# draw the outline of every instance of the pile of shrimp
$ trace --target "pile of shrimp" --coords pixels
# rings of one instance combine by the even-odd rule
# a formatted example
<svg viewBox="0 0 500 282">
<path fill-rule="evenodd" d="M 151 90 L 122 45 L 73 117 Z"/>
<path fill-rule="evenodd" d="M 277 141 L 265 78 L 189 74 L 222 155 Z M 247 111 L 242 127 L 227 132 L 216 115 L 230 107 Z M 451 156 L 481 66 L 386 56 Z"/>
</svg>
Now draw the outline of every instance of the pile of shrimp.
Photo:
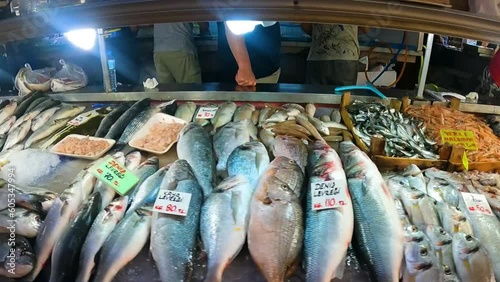
<svg viewBox="0 0 500 282">
<path fill-rule="evenodd" d="M 478 146 L 478 151 L 468 151 L 467 156 L 470 162 L 493 162 L 500 161 L 500 139 L 495 135 L 490 127 L 479 118 L 471 114 L 465 113 L 446 107 L 434 105 L 425 105 L 420 107 L 410 106 L 406 111 L 408 114 L 421 119 L 426 123 L 427 127 L 426 131 L 430 138 L 441 144 L 440 130 L 469 130 L 474 132 L 476 142 Z"/>
<path fill-rule="evenodd" d="M 184 124 L 176 123 L 168 123 L 160 122 L 154 125 L 153 125 L 147 135 L 135 141 L 134 145 L 148 150 L 160 152 L 163 151 L 171 145 L 171 144 L 176 142 L 178 138 L 180 132 L 184 126 Z"/>
<path fill-rule="evenodd" d="M 68 137 L 57 146 L 56 151 L 61 153 L 78 155 L 83 156 L 95 156 L 99 154 L 109 146 L 109 142 L 102 140 L 91 140 L 87 137 L 83 138 Z"/>
</svg>

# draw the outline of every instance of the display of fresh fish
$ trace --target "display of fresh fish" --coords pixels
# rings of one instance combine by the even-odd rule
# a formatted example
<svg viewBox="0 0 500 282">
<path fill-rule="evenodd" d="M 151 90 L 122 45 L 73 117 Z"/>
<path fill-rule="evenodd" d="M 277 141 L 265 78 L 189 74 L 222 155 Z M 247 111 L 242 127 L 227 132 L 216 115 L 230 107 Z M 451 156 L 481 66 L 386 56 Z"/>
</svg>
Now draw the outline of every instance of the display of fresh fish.
<svg viewBox="0 0 500 282">
<path fill-rule="evenodd" d="M 237 108 L 237 105 L 233 102 L 229 101 L 224 103 L 218 108 L 218 109 L 215 115 L 212 119 L 211 122 L 213 125 L 213 129 L 211 133 L 214 135 L 218 128 L 220 128 L 231 121 L 235 112 Z"/>
<path fill-rule="evenodd" d="M 488 258 L 484 243 L 482 243 L 476 238 L 470 235 L 466 235 L 465 233 L 455 233 L 453 237 L 453 257 L 456 270 L 461 281 L 466 281 L 489 282 L 494 281 L 492 266 Z"/>
<path fill-rule="evenodd" d="M 79 264 L 78 276 L 75 281 L 80 282 L 85 282 L 89 281 L 93 270 L 95 266 L 95 259 L 98 252 L 108 237 L 125 214 L 128 198 L 126 195 L 125 197 L 121 197 L 114 200 L 103 210 L 99 213 L 94 221 L 82 247 Z"/>
<path fill-rule="evenodd" d="M 410 164 L 409 166 L 405 168 L 402 174 L 408 181 L 410 187 L 419 190 L 424 193 L 428 193 L 426 185 L 426 180 L 421 170 L 414 164 Z"/>
<path fill-rule="evenodd" d="M 18 235 L 11 239 L 10 234 L 0 234 L 0 276 L 10 278 L 20 278 L 28 274 L 32 269 L 35 262 L 35 257 L 33 253 L 32 248 L 28 240 L 22 236 Z"/>
<path fill-rule="evenodd" d="M 189 164 L 184 160 L 176 160 L 170 167 L 161 184 L 161 189 L 164 189 L 191 194 L 191 198 L 186 216 L 179 220 L 179 216 L 162 213 L 154 213 L 151 231 L 151 237 L 150 250 L 159 273 L 161 282 L 178 281 L 190 281 L 189 275 L 192 269 L 190 269 L 193 262 L 193 255 L 200 226 L 200 215 L 203 198 L 203 192 Z"/>
<path fill-rule="evenodd" d="M 260 110 L 255 110 L 252 112 L 251 121 L 252 123 L 257 126 L 259 119 L 260 114 Z"/>
<path fill-rule="evenodd" d="M 309 117 L 305 114 L 301 113 L 302 114 L 298 114 L 295 118 L 297 123 L 304 127 L 307 130 L 312 134 L 312 136 L 318 140 L 324 140 L 323 138 L 314 125 L 309 121 Z"/>
<path fill-rule="evenodd" d="M 344 125 L 338 122 L 330 121 L 325 121 L 327 122 L 323 122 L 326 127 L 330 129 L 330 128 L 343 130 L 347 130 L 347 127 Z M 321 124 L 320 125 L 321 127 Z"/>
<path fill-rule="evenodd" d="M 405 248 L 405 268 L 403 274 L 402 282 L 420 282 L 439 281 L 439 277 L 440 275 L 439 270 L 439 265 L 433 251 L 426 246 L 420 243 L 416 242 L 410 242 Z"/>
<path fill-rule="evenodd" d="M 0 124 L 4 123 L 5 121 L 13 115 L 15 110 L 16 110 L 17 105 L 16 101 L 10 101 L 9 104 L 0 110 Z"/>
<path fill-rule="evenodd" d="M 303 113 L 306 111 L 304 107 L 298 104 L 292 103 L 289 103 L 282 105 L 282 108 L 287 109 L 296 109 Z"/>
<path fill-rule="evenodd" d="M 56 120 L 72 118 L 76 116 L 84 111 L 86 107 L 85 106 L 81 106 L 68 104 L 61 104 L 61 108 L 53 115 L 49 121 L 56 121 Z"/>
<path fill-rule="evenodd" d="M 279 109 L 277 111 L 273 113 L 270 117 L 265 120 L 265 123 L 275 123 L 284 122 L 288 117 L 287 111 Z"/>
<path fill-rule="evenodd" d="M 43 93 L 44 92 L 36 92 L 30 95 L 27 95 L 27 98 L 21 101 L 21 100 L 12 108 L 14 109 L 8 110 L 12 112 L 8 116 L 12 115 L 17 116 L 15 117 L 19 119 L 22 115 L 24 115 L 29 106 L 36 100 L 42 97 L 45 97 Z M 13 103 L 11 102 L 10 106 Z"/>
<path fill-rule="evenodd" d="M 403 256 L 403 231 L 394 202 L 386 185 L 376 166 L 366 154 L 349 141 L 345 141 L 340 144 L 340 155 L 348 181 L 349 190 L 352 200 L 355 219 L 354 246 L 359 249 L 359 254 L 367 262 L 370 274 L 378 281 L 399 281 L 399 273 Z"/>
<path fill-rule="evenodd" d="M 160 188 L 160 185 L 168 168 L 169 167 L 164 167 L 159 169 L 151 175 L 144 180 L 140 186 L 136 187 L 133 194 L 131 194 L 131 200 L 130 206 L 127 211 L 127 214 L 131 213 L 138 208 L 144 205 L 144 204 L 154 202 Z"/>
<path fill-rule="evenodd" d="M 0 103 L 0 110 L 2 109 L 10 103 L 10 100 L 8 99 L 3 99 L 5 100 L 1 100 Z M 21 103 L 18 101 L 20 100 L 18 97 L 17 103 Z"/>
<path fill-rule="evenodd" d="M 179 158 L 187 161 L 190 165 L 199 183 L 203 190 L 204 197 L 207 198 L 210 194 L 214 186 L 216 170 L 215 166 L 215 154 L 213 150 L 213 146 L 212 139 L 208 133 L 199 125 L 195 123 L 188 123 L 181 132 L 177 145 L 177 154 Z M 222 107 L 218 110 L 221 111 Z M 230 106 L 225 107 L 230 108 Z"/>
<path fill-rule="evenodd" d="M 312 200 L 313 194 L 329 191 L 322 188 L 307 189 L 306 219 L 305 224 L 304 247 L 304 267 L 306 271 L 306 281 L 330 281 L 336 277 L 342 279 L 348 247 L 351 241 L 354 225 L 354 220 L 353 211 L 348 189 L 346 176 L 342 167 L 342 163 L 337 153 L 326 143 L 322 141 L 315 141 L 314 148 L 310 155 L 308 166 L 311 173 L 308 186 L 312 187 L 313 183 L 329 181 L 333 181 L 337 190 L 346 195 L 348 200 L 341 206 L 329 209 L 315 210 L 313 208 Z M 274 160 L 271 164 L 273 167 Z"/>
<path fill-rule="evenodd" d="M 188 101 L 183 104 L 179 105 L 175 113 L 175 116 L 184 120 L 187 122 L 191 122 L 196 111 L 197 107 L 197 105 L 193 102 Z"/>
<path fill-rule="evenodd" d="M 312 125 L 322 134 L 327 135 L 331 134 L 330 133 L 329 129 L 326 123 L 314 117 L 309 117 L 309 120 Z M 343 127 L 342 129 L 344 129 Z M 347 129 L 346 127 L 345 129 Z"/>
<path fill-rule="evenodd" d="M 133 104 L 132 102 L 123 102 L 125 103 L 121 103 L 117 106 L 108 114 L 102 119 L 98 128 L 95 135 L 97 137 L 104 137 L 112 126 Z"/>
<path fill-rule="evenodd" d="M 340 123 L 342 119 L 339 109 L 333 109 L 331 113 L 330 112 L 330 117 L 331 121 L 338 123 Z"/>
<path fill-rule="evenodd" d="M 271 148 L 272 144 L 274 141 L 274 134 L 271 130 L 267 129 L 261 129 L 259 133 L 259 138 L 264 145 L 268 148 Z"/>
<path fill-rule="evenodd" d="M 13 197 L 8 195 L 10 194 L 14 195 L 13 202 L 14 200 L 16 206 L 21 207 L 35 211 L 41 214 L 45 214 L 49 210 L 57 196 L 54 192 L 43 189 L 35 190 L 29 190 L 20 187 L 16 185 L 9 184 L 3 186 L 0 190 L 0 199 L 5 199 L 5 201 L 0 201 L 0 210 L 7 209 L 9 200 L 8 202 L 9 197 L 11 198 Z"/>
<path fill-rule="evenodd" d="M 305 108 L 305 113 L 310 117 L 314 117 L 316 110 L 316 108 L 314 104 L 308 103 Z"/>
<path fill-rule="evenodd" d="M 276 137 L 272 145 L 272 152 L 275 157 L 282 156 L 286 157 L 293 160 L 301 167 L 304 172 L 307 165 L 307 160 L 308 154 L 307 149 L 304 143 L 300 139 L 293 137 L 280 135 Z"/>
<path fill-rule="evenodd" d="M 137 117 L 143 110 L 147 109 L 150 105 L 151 100 L 149 98 L 145 98 L 139 101 L 138 101 L 128 108 L 113 124 L 109 129 L 104 137 L 108 139 L 115 139 L 122 135 L 125 129 L 130 123 L 133 119 Z M 103 129 L 104 131 L 104 126 Z"/>
<path fill-rule="evenodd" d="M 303 212 L 298 198 L 288 185 L 275 177 L 272 171 L 268 170 L 262 176 L 258 186 L 252 198 L 251 205 L 251 212 L 248 230 L 248 248 L 253 260 L 267 281 L 285 281 L 286 275 L 293 266 L 297 259 L 303 243 Z"/>
<path fill-rule="evenodd" d="M 99 193 L 93 193 L 86 201 L 69 225 L 55 245 L 52 253 L 52 257 L 50 282 L 56 282 L 75 281 L 78 273 L 78 269 L 81 250 L 86 238 L 93 223 L 100 211 L 101 197 Z"/>
<path fill-rule="evenodd" d="M 238 122 L 231 122 L 222 127 L 213 137 L 214 152 L 217 160 L 216 168 L 217 172 L 217 176 L 223 179 L 227 177 L 227 160 L 229 156 L 235 148 L 250 141 L 250 138 L 256 139 L 256 127 L 248 120 L 243 120 Z"/>
<path fill-rule="evenodd" d="M 37 236 L 34 248 L 36 257 L 36 264 L 32 271 L 27 277 L 28 281 L 33 281 L 39 274 L 52 252 L 54 246 L 61 236 L 70 222 L 76 214 L 80 206 L 90 194 L 95 183 L 95 178 L 86 168 L 76 176 L 69 188 L 65 189 L 58 198 L 56 198 L 46 217 L 40 231 Z M 89 167 L 94 164 L 92 162 Z"/>
<path fill-rule="evenodd" d="M 11 128 L 16 121 L 16 117 L 15 116 L 11 116 L 4 122 L 0 125 L 0 134 L 6 134 Z"/>
<path fill-rule="evenodd" d="M 257 186 L 259 179 L 262 174 L 268 167 L 270 161 L 267 151 L 262 143 L 253 141 L 239 146 L 235 148 L 228 158 L 227 165 L 228 174 L 230 177 L 240 175 L 246 177 L 253 190 Z"/>
<path fill-rule="evenodd" d="M 199 111 L 203 108 L 219 108 L 219 105 L 215 104 L 205 104 L 199 107 L 198 107 L 194 115 L 193 116 L 193 121 L 203 127 L 208 125 L 209 123 L 210 125 L 210 119 L 204 118 L 197 118 L 198 114 Z"/>
<path fill-rule="evenodd" d="M 98 263 L 96 268 L 96 272 L 91 281 L 96 282 L 111 282 L 116 274 L 128 263 L 136 257 L 148 241 L 151 228 L 152 214 L 151 207 L 140 207 L 133 212 L 125 216 L 118 224 L 104 243 L 99 253 Z"/>
<path fill-rule="evenodd" d="M 49 97 L 43 97 L 39 98 L 33 101 L 26 110 L 26 112 L 30 112 L 32 110 L 36 107 L 43 102 L 44 102 L 50 99 Z"/>
<path fill-rule="evenodd" d="M 393 196 L 395 205 L 397 210 L 400 221 L 402 225 L 402 226 L 411 225 L 411 222 L 408 217 L 405 210 L 403 205 L 401 201 Z"/>
<path fill-rule="evenodd" d="M 30 131 L 31 125 L 31 120 L 28 120 L 23 123 L 17 128 L 15 129 L 8 135 L 6 140 L 2 151 L 5 151 L 24 140 Z"/>
<path fill-rule="evenodd" d="M 57 106 L 45 110 L 35 117 L 32 122 L 31 130 L 34 132 L 36 131 L 46 123 L 60 108 L 61 107 Z"/>
<path fill-rule="evenodd" d="M 94 184 L 93 193 L 99 193 L 100 195 L 99 199 L 101 200 L 100 207 L 100 209 L 104 209 L 105 207 L 109 205 L 116 195 L 116 190 L 110 187 L 104 182 L 100 180 L 97 180 L 95 186 Z M 116 161 L 118 164 L 123 165 L 125 164 L 125 156 L 123 152 L 117 152 L 112 156 Z"/>
<path fill-rule="evenodd" d="M 451 235 L 458 232 L 462 232 L 468 235 L 474 235 L 472 227 L 470 223 L 462 212 L 456 208 L 452 206 L 445 203 L 440 203 L 437 205 L 437 209 L 441 225 L 445 231 Z"/>
<path fill-rule="evenodd" d="M 428 196 L 424 193 L 419 190 L 412 188 L 407 188 L 400 190 L 400 194 L 402 202 L 409 217 L 413 225 L 416 225 L 420 230 L 425 230 L 428 225 L 434 226 L 435 225 L 439 226 L 440 224 L 436 209 L 432 198 Z"/>
<path fill-rule="evenodd" d="M 305 175 L 300 166 L 293 160 L 283 156 L 279 156 L 274 159 L 269 165 L 269 169 L 274 169 L 275 171 L 274 176 L 280 180 L 288 184 L 291 190 L 294 191 L 298 198 L 302 200 L 304 193 L 303 189 L 305 180 Z"/>
<path fill-rule="evenodd" d="M 457 207 L 459 203 L 459 192 L 445 180 L 440 179 L 436 178 L 431 178 L 427 184 L 427 193 L 438 202 L 445 203 L 449 204 L 454 207 Z"/>
<path fill-rule="evenodd" d="M 265 107 L 261 110 L 260 110 L 258 122 L 258 126 L 261 127 L 265 124 L 266 120 L 276 111 L 273 108 L 269 107 Z"/>
<path fill-rule="evenodd" d="M 460 282 L 456 273 L 451 270 L 450 267 L 446 266 L 447 265 L 442 265 L 440 271 L 440 276 L 439 281 L 444 282 Z"/>
<path fill-rule="evenodd" d="M 25 121 L 32 120 L 42 112 L 47 109 L 58 106 L 62 103 L 60 101 L 49 99 L 47 99 L 35 107 L 31 110 L 28 109 L 25 114 L 16 120 L 9 132 L 16 128 Z"/>
<path fill-rule="evenodd" d="M 214 190 L 203 205 L 201 213 L 201 222 L 200 231 L 205 250 L 208 256 L 208 271 L 206 281 L 222 281 L 222 276 L 225 269 L 239 253 L 245 242 L 248 225 L 250 210 L 250 201 L 255 187 L 251 187 L 247 179 L 244 175 L 239 174 L 235 176 L 231 176 L 222 181 Z"/>
<path fill-rule="evenodd" d="M 403 226 L 404 242 L 404 246 L 406 247 L 409 243 L 414 242 L 418 242 L 429 248 L 431 248 L 431 244 L 427 236 L 424 232 L 414 225 L 409 224 Z"/>
<path fill-rule="evenodd" d="M 128 170 L 133 171 L 137 169 L 141 163 L 142 156 L 140 152 L 141 151 L 134 151 L 132 152 L 127 154 L 125 158 L 125 166 Z"/>
<path fill-rule="evenodd" d="M 36 237 L 40 229 L 42 222 L 40 215 L 36 212 L 22 208 L 17 207 L 15 208 L 10 208 L 0 211 L 0 233 L 14 233 L 25 237 L 30 238 Z"/>
<path fill-rule="evenodd" d="M 65 126 L 70 119 L 71 118 L 61 119 L 53 119 L 54 115 L 52 118 L 35 132 L 34 131 L 26 141 L 24 145 L 24 148 L 30 148 L 31 145 L 36 142 L 50 136 L 51 135 L 57 131 Z"/>
<path fill-rule="evenodd" d="M 236 122 L 240 121 L 247 120 L 251 121 L 253 111 L 255 111 L 255 106 L 251 104 L 247 103 L 242 105 L 237 108 L 234 114 L 233 121 Z"/>
<path fill-rule="evenodd" d="M 446 265 L 454 272 L 455 268 L 454 267 L 453 255 L 452 244 L 452 238 L 442 227 L 438 226 L 427 226 L 426 233 L 428 237 L 431 244 L 432 249 L 435 254 L 437 259 L 438 265 Z"/>
</svg>

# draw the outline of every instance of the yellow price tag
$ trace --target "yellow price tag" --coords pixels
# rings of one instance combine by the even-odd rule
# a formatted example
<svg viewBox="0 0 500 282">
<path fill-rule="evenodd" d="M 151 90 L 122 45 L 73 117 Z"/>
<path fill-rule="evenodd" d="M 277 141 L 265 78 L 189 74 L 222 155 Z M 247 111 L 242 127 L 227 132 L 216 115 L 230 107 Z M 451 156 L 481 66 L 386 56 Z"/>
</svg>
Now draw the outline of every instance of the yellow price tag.
<svg viewBox="0 0 500 282">
<path fill-rule="evenodd" d="M 475 139 L 474 132 L 469 130 L 440 130 L 441 139 L 443 144 L 448 143 L 454 145 L 458 145 L 462 146 L 467 150 L 471 150 L 473 151 L 478 149 L 478 147 Z"/>
<path fill-rule="evenodd" d="M 466 153 L 466 152 L 465 150 L 462 157 L 462 161 L 465 171 L 468 171 L 469 167 L 469 164 L 468 159 Z"/>
</svg>

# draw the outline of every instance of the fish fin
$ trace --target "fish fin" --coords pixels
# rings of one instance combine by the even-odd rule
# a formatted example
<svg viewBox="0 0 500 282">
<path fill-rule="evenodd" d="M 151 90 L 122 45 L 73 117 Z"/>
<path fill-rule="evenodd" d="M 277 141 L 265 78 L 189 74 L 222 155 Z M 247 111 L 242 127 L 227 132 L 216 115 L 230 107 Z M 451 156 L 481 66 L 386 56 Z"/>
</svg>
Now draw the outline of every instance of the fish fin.
<svg viewBox="0 0 500 282">
<path fill-rule="evenodd" d="M 347 250 L 345 254 L 344 253 L 344 258 L 335 271 L 335 273 L 333 275 L 332 279 L 335 278 L 337 278 L 341 280 L 343 279 L 343 277 L 346 265 L 347 257 Z"/>
<path fill-rule="evenodd" d="M 233 219 L 236 226 L 235 228 L 243 228 L 244 226 L 243 227 L 244 222 L 238 222 L 238 218 L 240 218 L 239 214 L 244 211 L 241 210 L 242 205 L 241 192 L 239 191 L 232 191 L 231 194 L 231 207 Z"/>
<path fill-rule="evenodd" d="M 300 256 L 298 256 L 289 267 L 286 272 L 285 277 L 290 277 L 294 274 L 300 263 Z"/>
</svg>

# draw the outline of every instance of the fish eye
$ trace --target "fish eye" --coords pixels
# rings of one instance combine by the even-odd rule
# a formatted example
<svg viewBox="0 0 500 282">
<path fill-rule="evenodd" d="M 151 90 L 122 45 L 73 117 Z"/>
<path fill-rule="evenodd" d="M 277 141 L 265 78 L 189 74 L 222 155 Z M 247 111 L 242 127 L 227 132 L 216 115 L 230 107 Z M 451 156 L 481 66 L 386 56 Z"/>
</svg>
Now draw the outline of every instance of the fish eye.
<svg viewBox="0 0 500 282">
<path fill-rule="evenodd" d="M 282 184 L 281 187 L 283 189 L 285 189 L 289 187 L 285 184 Z"/>
<path fill-rule="evenodd" d="M 444 271 L 445 275 L 451 275 L 451 270 L 449 266 L 445 265 L 444 266 Z"/>
<path fill-rule="evenodd" d="M 439 229 L 440 234 L 445 235 L 446 233 L 446 231 L 442 228 Z"/>
<path fill-rule="evenodd" d="M 414 232 L 418 232 L 418 228 L 417 227 L 413 225 L 411 228 L 411 231 Z"/>
<path fill-rule="evenodd" d="M 420 249 L 420 255 L 423 256 L 427 256 L 428 252 L 426 248 L 424 247 Z"/>
<path fill-rule="evenodd" d="M 473 237 L 470 235 L 466 235 L 465 238 L 467 241 L 472 241 Z"/>
</svg>

